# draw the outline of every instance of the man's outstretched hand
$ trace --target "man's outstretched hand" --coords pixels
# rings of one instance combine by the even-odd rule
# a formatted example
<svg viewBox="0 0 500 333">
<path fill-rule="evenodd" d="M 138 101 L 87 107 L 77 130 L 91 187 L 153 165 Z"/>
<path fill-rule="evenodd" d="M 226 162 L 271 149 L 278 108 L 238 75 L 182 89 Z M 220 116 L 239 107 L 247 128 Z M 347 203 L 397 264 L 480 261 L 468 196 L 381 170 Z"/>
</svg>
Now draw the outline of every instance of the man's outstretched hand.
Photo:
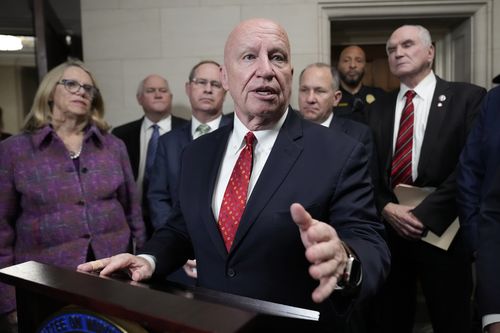
<svg viewBox="0 0 500 333">
<path fill-rule="evenodd" d="M 312 298 L 314 302 L 319 303 L 323 301 L 331 295 L 344 272 L 347 260 L 347 254 L 345 249 L 334 228 L 329 224 L 313 219 L 309 213 L 298 203 L 291 204 L 290 211 L 294 222 L 298 225 L 302 241 L 306 249 L 305 255 L 310 264 L 309 273 L 314 279 L 321 281 L 319 285 L 312 293 Z"/>
</svg>

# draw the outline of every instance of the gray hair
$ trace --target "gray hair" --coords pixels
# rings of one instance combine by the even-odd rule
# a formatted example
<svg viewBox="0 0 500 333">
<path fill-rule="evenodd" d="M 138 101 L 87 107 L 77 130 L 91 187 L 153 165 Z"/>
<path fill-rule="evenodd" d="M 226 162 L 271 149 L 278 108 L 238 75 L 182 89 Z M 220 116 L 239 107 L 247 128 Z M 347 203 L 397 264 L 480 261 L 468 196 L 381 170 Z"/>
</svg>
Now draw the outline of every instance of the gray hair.
<svg viewBox="0 0 500 333">
<path fill-rule="evenodd" d="M 334 91 L 338 90 L 340 85 L 340 79 L 339 74 L 336 68 L 331 66 L 330 65 L 325 63 L 318 62 L 309 65 L 304 68 L 301 72 L 299 78 L 299 83 L 301 80 L 304 72 L 308 69 L 313 67 L 320 68 L 327 68 L 329 69 L 332 76 L 332 87 Z"/>
<path fill-rule="evenodd" d="M 157 76 L 161 78 L 165 81 L 166 85 L 170 92 L 168 81 L 163 77 L 157 74 L 151 74 L 147 76 L 140 81 L 137 89 L 136 96 L 139 97 L 144 93 L 144 84 L 146 80 L 152 76 Z"/>
<path fill-rule="evenodd" d="M 412 27 L 417 29 L 418 30 L 418 34 L 424 46 L 428 47 L 432 47 L 432 39 L 429 30 L 424 27 L 420 25 L 404 25 L 402 26 L 397 29 L 404 27 Z M 388 45 L 389 39 L 386 43 L 386 52 L 388 48 Z"/>
<path fill-rule="evenodd" d="M 207 64 L 211 64 L 216 65 L 219 69 L 221 68 L 220 64 L 215 61 L 211 60 L 204 60 L 199 62 L 191 69 L 188 79 L 190 83 L 195 77 L 195 73 L 198 68 L 202 65 Z"/>
</svg>

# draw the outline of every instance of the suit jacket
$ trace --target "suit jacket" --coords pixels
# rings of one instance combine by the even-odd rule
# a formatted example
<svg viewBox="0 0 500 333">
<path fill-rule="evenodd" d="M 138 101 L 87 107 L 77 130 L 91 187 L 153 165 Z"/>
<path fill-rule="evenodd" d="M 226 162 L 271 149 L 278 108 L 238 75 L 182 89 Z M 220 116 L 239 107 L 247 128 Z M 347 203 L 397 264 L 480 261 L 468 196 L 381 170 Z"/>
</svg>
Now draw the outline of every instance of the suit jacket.
<svg viewBox="0 0 500 333">
<path fill-rule="evenodd" d="M 140 119 L 124 124 L 113 129 L 111 133 L 119 138 L 125 143 L 130 160 L 135 180 L 137 180 L 138 176 L 139 165 L 140 159 L 140 136 L 141 128 L 144 117 L 140 118 Z M 189 121 L 172 115 L 172 129 L 178 128 Z"/>
<path fill-rule="evenodd" d="M 437 187 L 436 191 L 431 194 L 419 205 L 413 210 L 413 214 L 429 229 L 438 235 L 442 234 L 457 216 L 456 195 L 456 167 L 458 163 L 458 159 L 474 120 L 479 110 L 481 101 L 485 93 L 485 89 L 468 83 L 448 82 L 436 77 L 437 81 L 428 118 L 420 155 L 418 170 L 418 176 L 414 183 L 417 187 Z M 372 108 L 367 112 L 369 124 L 373 131 L 379 166 L 379 173 L 376 199 L 378 208 L 381 212 L 388 202 L 398 202 L 393 192 L 390 180 L 392 157 L 395 108 L 398 91 L 386 95 L 376 103 L 372 104 Z"/>
<path fill-rule="evenodd" d="M 213 192 L 221 163 L 233 126 L 225 126 L 196 140 L 185 148 L 183 152 L 179 185 L 179 201 L 174 204 L 174 212 L 166 225 L 156 232 L 142 252 L 156 256 L 156 274 L 163 275 L 184 264 L 187 258 L 196 257 L 198 265 L 198 284 L 203 287 L 260 299 L 319 310 L 323 321 L 333 320 L 335 307 L 342 298 L 342 293 L 334 292 L 331 298 L 320 304 L 313 303 L 310 295 L 319 282 L 310 277 L 308 272 L 309 264 L 306 259 L 298 228 L 291 218 L 290 205 L 295 202 L 301 203 L 313 217 L 331 224 L 343 240 L 352 247 L 363 265 L 363 278 L 360 297 L 373 294 L 388 272 L 389 264 L 389 252 L 381 234 L 384 226 L 377 220 L 370 181 L 367 158 L 364 147 L 358 142 L 343 133 L 304 120 L 290 110 L 244 210 L 231 250 L 227 252 L 211 208 Z"/>
<path fill-rule="evenodd" d="M 140 248 L 146 240 L 146 235 L 129 160 L 123 142 L 112 135 L 102 132 L 94 125 L 88 126 L 85 130 L 81 155 L 77 166 L 69 157 L 63 142 L 51 126 L 47 125 L 32 133 L 22 133 L 0 142 L 0 268 L 32 260 L 72 269 L 88 259 L 89 246 L 96 258 L 103 258 L 131 250 L 132 238 Z M 0 282 L 0 314 L 15 310 L 14 288 Z"/>
<path fill-rule="evenodd" d="M 374 186 L 378 184 L 378 168 L 376 151 L 374 143 L 373 136 L 371 129 L 366 125 L 358 121 L 342 117 L 335 115 L 330 124 L 329 128 L 335 128 L 345 133 L 363 144 L 367 152 L 370 163 L 370 167 L 372 182 Z"/>
<path fill-rule="evenodd" d="M 345 118 L 334 116 L 330 124 L 329 128 L 337 128 L 341 131 L 352 137 L 365 145 L 367 152 L 369 155 L 369 160 L 371 160 L 371 157 L 374 151 L 373 137 L 371 131 L 369 127 L 361 123 Z"/>
<path fill-rule="evenodd" d="M 166 223 L 172 211 L 172 203 L 178 200 L 178 186 L 182 151 L 193 139 L 191 132 L 191 120 L 188 123 L 160 137 L 158 144 L 157 152 L 151 176 L 152 181 L 149 186 L 148 193 L 148 201 L 150 212 L 150 216 L 153 227 L 157 229 L 161 226 Z M 232 121 L 232 117 L 226 116 L 222 116 L 220 123 L 220 127 L 230 124 Z"/>
<path fill-rule="evenodd" d="M 459 205 L 460 219 L 461 226 L 472 248 L 477 250 L 476 268 L 478 281 L 477 298 L 481 315 L 496 313 L 500 313 L 500 270 L 498 264 L 498 256 L 500 252 L 500 118 L 500 87 L 496 87 L 489 92 L 484 101 L 482 109 L 477 122 L 470 134 L 460 159 L 457 183 L 459 190 L 457 200 Z"/>
</svg>

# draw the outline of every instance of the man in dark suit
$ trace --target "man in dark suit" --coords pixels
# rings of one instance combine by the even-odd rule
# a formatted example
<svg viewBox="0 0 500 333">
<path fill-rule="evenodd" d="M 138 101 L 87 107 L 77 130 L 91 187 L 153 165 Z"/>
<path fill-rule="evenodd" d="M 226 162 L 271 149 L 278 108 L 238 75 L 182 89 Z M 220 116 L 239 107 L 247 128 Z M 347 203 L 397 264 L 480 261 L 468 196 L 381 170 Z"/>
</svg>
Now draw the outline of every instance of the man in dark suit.
<svg viewBox="0 0 500 333">
<path fill-rule="evenodd" d="M 500 266 L 497 261 L 500 253 L 500 86 L 489 91 L 484 100 L 479 119 L 470 134 L 464 149 L 461 155 L 457 178 L 458 194 L 457 199 L 460 216 L 460 224 L 469 241 L 470 246 L 476 253 L 477 295 L 476 299 L 479 306 L 479 312 L 482 318 L 483 326 L 490 333 L 500 333 Z"/>
<path fill-rule="evenodd" d="M 339 75 L 336 69 L 325 63 L 315 63 L 307 66 L 301 73 L 299 77 L 299 110 L 304 118 L 320 124 L 327 127 L 339 130 L 359 141 L 363 143 L 369 156 L 371 162 L 374 154 L 374 145 L 371 131 L 369 127 L 358 122 L 349 119 L 337 117 L 336 112 L 336 108 L 342 97 L 342 93 L 339 89 Z"/>
<path fill-rule="evenodd" d="M 285 30 L 275 22 L 265 19 L 251 19 L 240 23 L 230 34 L 225 47 L 221 81 L 230 92 L 235 104 L 234 126 L 226 126 L 193 142 L 184 149 L 179 184 L 179 200 L 174 206 L 176 211 L 165 226 L 156 232 L 140 256 L 123 254 L 78 266 L 83 272 L 102 267 L 101 275 L 107 275 L 118 269 L 128 269 L 134 281 L 146 279 L 154 274 L 161 276 L 184 264 L 185 260 L 196 255 L 198 267 L 198 285 L 211 289 L 320 311 L 320 326 L 331 328 L 337 321 L 339 311 L 345 311 L 355 297 L 365 297 L 374 293 L 384 279 L 389 267 L 388 249 L 380 234 L 382 227 L 376 217 L 365 149 L 360 143 L 341 132 L 327 129 L 302 119 L 289 106 L 293 71 L 290 60 L 290 44 Z M 229 224 L 231 207 L 235 216 L 242 216 Z M 238 188 L 241 198 L 230 196 Z M 351 267 L 359 267 L 362 271 L 355 272 Z"/>
<path fill-rule="evenodd" d="M 388 241 L 392 256 L 392 269 L 381 296 L 380 332 L 412 332 L 416 305 L 417 280 L 419 281 L 425 298 L 434 332 L 469 332 L 471 321 L 470 299 L 472 290 L 471 265 L 470 256 L 467 257 L 460 230 L 447 251 L 421 241 L 428 230 L 440 236 L 457 217 L 456 198 L 456 168 L 459 156 L 485 93 L 484 89 L 470 84 L 447 82 L 434 75 L 432 68 L 434 50 L 428 30 L 420 26 L 402 26 L 394 31 L 387 43 L 387 49 L 390 71 L 401 80 L 400 90 L 393 93 L 373 104 L 373 108 L 368 111 L 369 123 L 373 130 L 380 171 L 376 197 L 377 205 L 387 225 Z M 428 197 L 415 207 L 400 205 L 392 189 L 399 183 L 436 188 Z"/>
<path fill-rule="evenodd" d="M 186 93 L 189 98 L 192 110 L 192 120 L 180 127 L 173 130 L 160 138 L 156 157 L 151 176 L 155 180 L 149 187 L 148 195 L 152 224 L 156 230 L 164 225 L 171 215 L 172 205 L 178 198 L 177 192 L 181 155 L 183 149 L 196 138 L 213 131 L 221 126 L 229 124 L 232 119 L 222 115 L 224 101 L 226 92 L 220 81 L 220 65 L 213 61 L 203 61 L 194 66 L 185 85 Z"/>
<path fill-rule="evenodd" d="M 345 118 L 337 117 L 336 112 L 336 108 L 342 96 L 342 92 L 339 88 L 339 74 L 337 70 L 329 65 L 324 63 L 316 63 L 308 65 L 300 74 L 299 79 L 299 110 L 304 118 L 336 130 L 340 130 L 363 144 L 369 157 L 372 178 L 377 176 L 376 168 L 377 164 L 375 159 L 373 136 L 369 127 L 359 122 Z M 366 306 L 359 302 L 349 318 L 343 331 L 353 333 L 369 332 L 365 318 L 367 316 L 364 312 Z"/>
<path fill-rule="evenodd" d="M 182 150 L 191 142 L 202 135 L 210 133 L 221 126 L 227 125 L 233 121 L 231 117 L 221 115 L 226 92 L 220 81 L 220 65 L 214 61 L 206 60 L 200 62 L 193 67 L 185 86 L 186 93 L 189 98 L 192 110 L 192 120 L 186 124 L 160 137 L 155 161 L 150 178 L 155 180 L 150 184 L 148 192 L 148 200 L 152 225 L 155 230 L 164 225 L 171 216 L 173 202 L 178 201 L 178 187 Z M 168 278 L 184 284 L 194 284 L 195 272 L 195 262 L 190 260 L 185 267 L 186 273 L 181 269 Z M 187 272 L 191 278 L 186 276 Z"/>
<path fill-rule="evenodd" d="M 166 133 L 187 123 L 187 120 L 171 115 L 172 95 L 167 80 L 159 75 L 153 74 L 143 79 L 139 84 L 136 95 L 138 103 L 142 106 L 144 113 L 144 117 L 117 127 L 112 130 L 112 134 L 124 141 L 128 152 L 133 172 L 139 191 L 142 204 L 143 213 L 148 235 L 151 235 L 153 229 L 150 221 L 147 203 L 145 199 L 145 194 L 147 190 L 147 186 L 144 182 L 144 175 L 146 171 L 146 160 L 149 141 L 153 134 L 155 123 L 158 127 L 159 135 Z"/>
</svg>

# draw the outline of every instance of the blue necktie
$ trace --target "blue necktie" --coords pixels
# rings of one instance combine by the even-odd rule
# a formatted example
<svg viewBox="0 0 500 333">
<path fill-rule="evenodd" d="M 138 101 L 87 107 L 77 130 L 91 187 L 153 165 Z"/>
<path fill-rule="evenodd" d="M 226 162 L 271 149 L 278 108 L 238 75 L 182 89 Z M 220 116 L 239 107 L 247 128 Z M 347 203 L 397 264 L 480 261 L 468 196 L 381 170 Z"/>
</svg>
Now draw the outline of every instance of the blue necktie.
<svg viewBox="0 0 500 333">
<path fill-rule="evenodd" d="M 144 178 L 148 178 L 150 174 L 154 161 L 156 153 L 158 142 L 158 140 L 160 136 L 159 130 L 159 126 L 157 124 L 153 124 L 150 128 L 152 128 L 153 132 L 149 141 L 147 151 L 145 170 L 145 173 Z"/>
</svg>

